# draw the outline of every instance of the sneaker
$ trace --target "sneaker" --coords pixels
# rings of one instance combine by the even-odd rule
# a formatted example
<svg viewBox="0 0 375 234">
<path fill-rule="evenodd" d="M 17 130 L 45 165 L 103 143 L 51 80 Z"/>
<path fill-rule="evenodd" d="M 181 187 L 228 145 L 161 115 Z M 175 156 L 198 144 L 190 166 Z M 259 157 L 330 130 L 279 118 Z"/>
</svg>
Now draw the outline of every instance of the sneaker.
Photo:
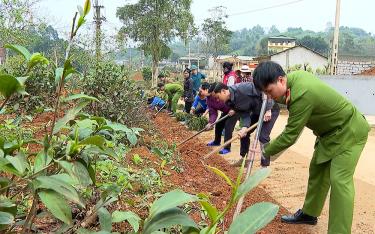
<svg viewBox="0 0 375 234">
<path fill-rule="evenodd" d="M 209 146 L 218 146 L 221 144 L 217 144 L 213 141 L 210 142 L 206 145 Z"/>
<path fill-rule="evenodd" d="M 219 154 L 224 155 L 230 153 L 231 151 L 227 149 L 223 149 L 219 151 Z"/>
</svg>

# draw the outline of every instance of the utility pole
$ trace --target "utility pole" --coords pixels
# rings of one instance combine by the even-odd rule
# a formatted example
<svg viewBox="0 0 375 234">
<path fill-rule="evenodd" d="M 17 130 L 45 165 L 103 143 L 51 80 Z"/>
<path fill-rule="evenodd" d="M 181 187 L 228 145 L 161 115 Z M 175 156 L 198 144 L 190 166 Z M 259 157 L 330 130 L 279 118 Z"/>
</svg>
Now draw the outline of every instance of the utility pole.
<svg viewBox="0 0 375 234">
<path fill-rule="evenodd" d="M 339 26 L 340 14 L 340 10 L 341 0 L 336 0 L 336 11 L 335 22 L 334 37 L 333 37 L 330 60 L 330 73 L 331 75 L 335 75 L 337 72 L 338 53 L 338 49 L 339 33 Z"/>
<path fill-rule="evenodd" d="M 102 16 L 101 11 L 102 8 L 104 8 L 104 6 L 99 4 L 99 1 L 97 0 L 94 1 L 94 6 L 93 6 L 95 10 L 94 13 L 94 21 L 96 25 L 96 35 L 95 39 L 96 43 L 96 55 L 97 63 L 99 62 L 101 55 L 101 39 L 102 41 L 101 34 L 101 28 L 102 22 L 106 20 L 104 16 Z"/>
</svg>

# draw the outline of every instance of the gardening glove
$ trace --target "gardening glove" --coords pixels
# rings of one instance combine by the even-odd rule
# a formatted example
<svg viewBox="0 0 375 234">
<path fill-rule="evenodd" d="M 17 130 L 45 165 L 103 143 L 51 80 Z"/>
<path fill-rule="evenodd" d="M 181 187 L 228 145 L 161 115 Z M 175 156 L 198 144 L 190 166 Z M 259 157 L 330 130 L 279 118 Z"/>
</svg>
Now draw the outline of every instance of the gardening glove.
<svg viewBox="0 0 375 234">
<path fill-rule="evenodd" d="M 267 122 L 271 120 L 272 114 L 271 110 L 269 110 L 265 112 L 264 117 L 264 122 Z"/>
<path fill-rule="evenodd" d="M 233 116 L 236 112 L 234 110 L 230 110 L 228 113 L 229 116 Z"/>
<path fill-rule="evenodd" d="M 241 130 L 240 129 L 237 133 L 240 138 L 242 138 L 246 136 L 248 132 L 247 131 L 248 128 L 244 127 L 242 127 Z"/>
</svg>

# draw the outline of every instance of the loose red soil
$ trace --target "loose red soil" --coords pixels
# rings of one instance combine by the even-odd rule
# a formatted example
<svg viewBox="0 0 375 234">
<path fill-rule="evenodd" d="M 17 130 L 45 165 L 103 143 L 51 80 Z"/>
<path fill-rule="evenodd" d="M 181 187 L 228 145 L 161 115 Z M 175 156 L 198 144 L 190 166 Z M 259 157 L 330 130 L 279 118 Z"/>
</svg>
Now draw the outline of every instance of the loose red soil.
<svg viewBox="0 0 375 234">
<path fill-rule="evenodd" d="M 363 75 L 374 76 L 375 74 L 375 67 L 370 68 L 372 69 L 366 70 L 359 75 Z"/>
<path fill-rule="evenodd" d="M 226 173 L 232 180 L 236 179 L 238 172 L 238 168 L 231 166 L 225 159 L 218 155 L 214 155 L 203 162 L 203 156 L 211 150 L 206 146 L 206 142 L 202 142 L 196 138 L 181 146 L 180 150 L 184 169 L 183 173 L 172 172 L 171 176 L 167 178 L 171 183 L 189 193 L 194 194 L 201 192 L 211 194 L 211 200 L 221 211 L 225 206 L 230 197 L 231 190 L 228 184 L 208 169 L 204 164 L 216 167 Z M 171 143 L 177 143 L 183 140 L 193 134 L 187 128 L 169 117 L 162 112 L 155 120 L 155 125 L 159 130 L 164 139 Z M 280 206 L 279 212 L 276 218 L 261 231 L 258 233 L 310 233 L 304 225 L 298 226 L 288 225 L 280 222 L 280 216 L 289 212 L 284 207 Z M 244 201 L 243 208 L 244 209 L 258 202 L 271 202 L 276 204 L 278 203 L 261 188 L 257 187 L 246 196 Z M 226 231 L 230 224 L 234 212 L 233 208 L 230 213 L 224 218 L 224 224 Z"/>
</svg>

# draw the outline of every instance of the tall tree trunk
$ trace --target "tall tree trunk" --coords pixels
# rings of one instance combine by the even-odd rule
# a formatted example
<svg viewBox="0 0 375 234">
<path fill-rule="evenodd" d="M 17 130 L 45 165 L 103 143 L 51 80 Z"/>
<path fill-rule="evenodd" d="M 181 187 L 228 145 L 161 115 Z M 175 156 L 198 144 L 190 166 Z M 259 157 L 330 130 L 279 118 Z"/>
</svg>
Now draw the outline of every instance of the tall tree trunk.
<svg viewBox="0 0 375 234">
<path fill-rule="evenodd" d="M 157 61 L 153 61 L 152 68 L 152 87 L 156 87 L 157 86 L 158 70 L 158 63 Z"/>
</svg>

